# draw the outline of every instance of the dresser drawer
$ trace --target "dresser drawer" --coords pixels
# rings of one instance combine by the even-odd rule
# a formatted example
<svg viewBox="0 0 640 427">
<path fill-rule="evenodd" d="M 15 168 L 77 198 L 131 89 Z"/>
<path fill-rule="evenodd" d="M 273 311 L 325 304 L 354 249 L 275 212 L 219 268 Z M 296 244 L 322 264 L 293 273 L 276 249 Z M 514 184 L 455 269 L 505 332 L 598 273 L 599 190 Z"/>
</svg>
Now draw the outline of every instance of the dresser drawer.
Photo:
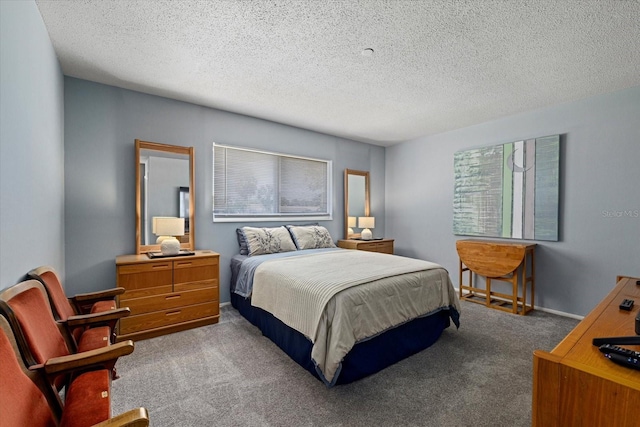
<svg viewBox="0 0 640 427">
<path fill-rule="evenodd" d="M 128 291 L 142 290 L 147 288 L 151 288 L 167 286 L 171 289 L 173 282 L 173 268 L 171 260 L 170 261 L 162 262 L 128 265 L 120 266 L 117 271 L 117 285 L 124 288 Z"/>
<path fill-rule="evenodd" d="M 376 243 L 376 251 L 382 253 L 393 254 L 394 251 L 393 242 L 378 242 L 380 243 Z"/>
<path fill-rule="evenodd" d="M 209 258 L 186 259 L 173 262 L 174 274 L 174 285 L 203 282 L 209 282 L 218 278 L 219 272 L 218 257 L 213 257 Z"/>
<path fill-rule="evenodd" d="M 127 299 L 121 299 L 120 303 L 122 307 L 128 307 L 131 311 L 131 315 L 136 315 L 155 311 L 159 311 L 206 302 L 218 301 L 218 292 L 217 288 L 211 287 L 202 289 L 168 293 L 139 298 Z M 124 296 L 128 295 L 125 292 Z"/>
<path fill-rule="evenodd" d="M 214 302 L 210 302 L 155 312 L 131 316 L 120 319 L 120 327 L 119 334 L 124 335 L 185 322 L 218 315 L 219 313 L 219 304 L 217 300 Z"/>
<path fill-rule="evenodd" d="M 366 242 L 364 243 L 358 243 L 357 247 L 359 251 L 360 250 L 385 253 L 393 254 L 393 242 Z"/>
<path fill-rule="evenodd" d="M 219 286 L 218 281 L 217 275 L 216 278 L 204 281 L 184 283 L 176 283 L 174 286 L 174 292 L 181 292 L 191 290 L 209 288 L 216 288 L 216 293 Z"/>
</svg>

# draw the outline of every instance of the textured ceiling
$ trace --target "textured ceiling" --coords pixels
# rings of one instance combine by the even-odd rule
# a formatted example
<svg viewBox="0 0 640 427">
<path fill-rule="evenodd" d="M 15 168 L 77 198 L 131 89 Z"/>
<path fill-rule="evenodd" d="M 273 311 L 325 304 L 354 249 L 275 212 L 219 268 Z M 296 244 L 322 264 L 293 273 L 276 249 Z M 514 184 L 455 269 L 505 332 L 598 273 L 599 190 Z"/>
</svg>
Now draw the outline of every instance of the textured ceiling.
<svg viewBox="0 0 640 427">
<path fill-rule="evenodd" d="M 198 104 L 384 146 L 555 104 L 640 85 L 640 1 L 628 0 L 476 0 L 380 1 L 376 0 L 260 1 L 120 1 L 110 0 L 36 1 L 65 75 Z M 369 57 L 361 53 L 368 48 L 374 51 Z"/>
</svg>

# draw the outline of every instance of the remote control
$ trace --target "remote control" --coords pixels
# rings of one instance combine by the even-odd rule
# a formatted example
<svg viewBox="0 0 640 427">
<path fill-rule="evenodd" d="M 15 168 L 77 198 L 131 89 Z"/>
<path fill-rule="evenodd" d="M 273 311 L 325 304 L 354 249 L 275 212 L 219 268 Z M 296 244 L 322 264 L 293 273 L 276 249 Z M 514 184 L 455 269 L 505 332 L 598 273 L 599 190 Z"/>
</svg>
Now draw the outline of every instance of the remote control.
<svg viewBox="0 0 640 427">
<path fill-rule="evenodd" d="M 619 307 L 621 310 L 630 311 L 632 308 L 634 304 L 634 300 L 630 299 L 623 299 L 623 300 Z"/>
<path fill-rule="evenodd" d="M 606 354 L 605 353 L 605 357 L 618 364 L 622 366 L 629 367 L 633 369 L 640 370 L 640 358 L 635 358 L 627 357 L 614 353 Z"/>
<path fill-rule="evenodd" d="M 604 344 L 599 347 L 599 349 L 602 353 L 609 354 L 618 354 L 627 357 L 640 358 L 640 352 L 629 349 L 615 345 L 609 344 Z"/>
<path fill-rule="evenodd" d="M 622 366 L 628 367 L 635 369 L 640 370 L 640 352 L 639 352 L 609 344 L 605 344 L 599 347 L 600 351 L 609 359 L 614 362 Z"/>
</svg>

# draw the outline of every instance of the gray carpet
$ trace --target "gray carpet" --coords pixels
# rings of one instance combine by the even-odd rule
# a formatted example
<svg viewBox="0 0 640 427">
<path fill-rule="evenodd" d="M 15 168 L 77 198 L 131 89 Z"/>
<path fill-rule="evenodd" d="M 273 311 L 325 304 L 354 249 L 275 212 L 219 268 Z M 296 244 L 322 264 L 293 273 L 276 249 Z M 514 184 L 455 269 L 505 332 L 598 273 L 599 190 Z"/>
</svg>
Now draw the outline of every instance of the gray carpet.
<svg viewBox="0 0 640 427">
<path fill-rule="evenodd" d="M 230 306 L 223 307 L 221 320 L 218 324 L 137 342 L 134 353 L 119 360 L 117 366 L 120 377 L 112 385 L 112 412 L 116 414 L 138 406 L 148 408 L 152 426 L 490 426 L 531 426 L 532 352 L 536 349 L 550 350 L 577 324 L 576 320 L 536 311 L 524 317 L 489 309 L 477 304 L 462 302 L 461 328 L 449 327 L 433 346 L 376 374 L 351 384 L 329 389 L 294 362 Z"/>
</svg>

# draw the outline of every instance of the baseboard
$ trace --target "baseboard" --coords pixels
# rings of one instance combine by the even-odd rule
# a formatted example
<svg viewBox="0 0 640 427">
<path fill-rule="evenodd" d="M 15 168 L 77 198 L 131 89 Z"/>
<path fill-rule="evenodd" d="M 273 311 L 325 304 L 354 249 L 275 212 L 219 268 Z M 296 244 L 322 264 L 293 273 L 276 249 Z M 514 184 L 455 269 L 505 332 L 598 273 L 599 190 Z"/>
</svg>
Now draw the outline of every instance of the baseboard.
<svg viewBox="0 0 640 427">
<path fill-rule="evenodd" d="M 570 313 L 560 311 L 546 308 L 537 306 L 536 305 L 535 310 L 538 310 L 561 316 L 575 319 L 579 320 L 583 320 L 584 316 L 577 315 Z"/>
<path fill-rule="evenodd" d="M 220 307 L 222 307 L 227 306 L 231 304 L 230 302 L 222 302 L 224 303 L 220 303 L 219 306 Z"/>
<path fill-rule="evenodd" d="M 581 320 L 585 317 L 584 316 L 576 315 L 574 314 L 561 311 L 550 309 L 543 307 L 539 306 L 535 306 L 534 309 L 537 310 L 564 317 L 572 318 L 574 319 Z M 459 296 L 459 288 L 454 287 L 455 291 Z"/>
</svg>

